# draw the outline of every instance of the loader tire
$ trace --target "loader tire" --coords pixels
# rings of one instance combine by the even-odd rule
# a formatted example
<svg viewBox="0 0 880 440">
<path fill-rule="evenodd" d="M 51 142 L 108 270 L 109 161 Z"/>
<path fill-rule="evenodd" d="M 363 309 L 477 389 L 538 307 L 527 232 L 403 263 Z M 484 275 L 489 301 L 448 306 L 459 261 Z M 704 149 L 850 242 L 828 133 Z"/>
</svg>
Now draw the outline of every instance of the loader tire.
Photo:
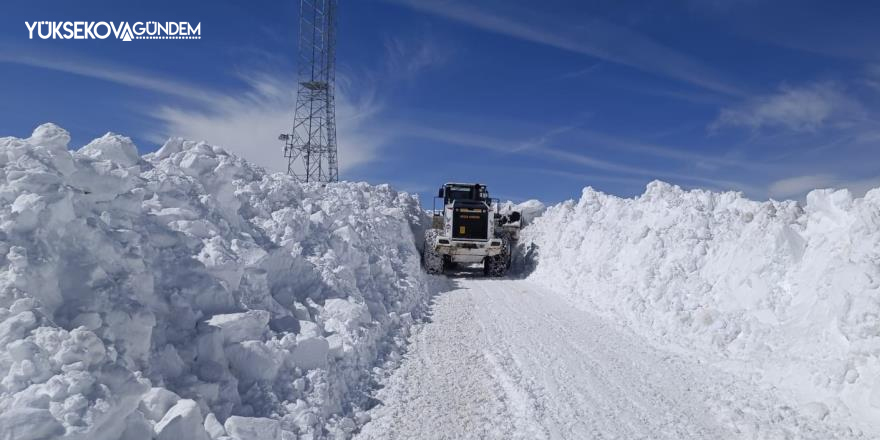
<svg viewBox="0 0 880 440">
<path fill-rule="evenodd" d="M 455 262 L 454 263 L 449 255 L 445 255 L 444 257 L 443 255 L 443 263 L 444 271 L 454 270 L 459 268 L 459 264 Z"/>
<path fill-rule="evenodd" d="M 431 229 L 425 232 L 425 240 L 423 250 L 422 260 L 425 270 L 429 274 L 442 274 L 444 267 L 444 257 L 435 249 L 434 244 L 439 231 Z"/>
<path fill-rule="evenodd" d="M 500 254 L 493 256 L 486 257 L 484 260 L 484 275 L 491 277 L 501 277 L 505 275 L 510 264 L 510 243 L 508 237 L 503 237 L 502 244 L 502 250 Z"/>
</svg>

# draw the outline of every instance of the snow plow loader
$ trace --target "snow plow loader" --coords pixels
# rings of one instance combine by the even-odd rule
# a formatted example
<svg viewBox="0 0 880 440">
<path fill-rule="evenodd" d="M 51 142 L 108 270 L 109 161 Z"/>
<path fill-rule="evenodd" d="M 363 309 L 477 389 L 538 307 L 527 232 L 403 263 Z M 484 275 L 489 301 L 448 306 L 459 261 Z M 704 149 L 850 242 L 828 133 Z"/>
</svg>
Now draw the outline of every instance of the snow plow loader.
<svg viewBox="0 0 880 440">
<path fill-rule="evenodd" d="M 521 213 L 514 211 L 501 213 L 499 200 L 490 198 L 486 186 L 476 183 L 448 183 L 439 189 L 432 211 L 433 216 L 431 228 L 426 230 L 423 251 L 423 265 L 428 273 L 439 274 L 458 265 L 468 265 L 481 264 L 485 275 L 495 277 L 503 276 L 510 266 L 513 244 L 518 239 L 521 226 Z M 438 209 L 438 202 L 442 202 L 442 207 Z"/>
</svg>

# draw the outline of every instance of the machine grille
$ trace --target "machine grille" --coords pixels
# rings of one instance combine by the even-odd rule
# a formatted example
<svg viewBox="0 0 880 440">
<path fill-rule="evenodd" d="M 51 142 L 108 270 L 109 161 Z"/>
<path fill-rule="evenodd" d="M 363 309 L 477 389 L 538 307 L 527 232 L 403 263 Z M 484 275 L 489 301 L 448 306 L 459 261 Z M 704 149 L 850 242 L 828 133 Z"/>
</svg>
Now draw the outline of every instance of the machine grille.
<svg viewBox="0 0 880 440">
<path fill-rule="evenodd" d="M 452 237 L 459 239 L 479 239 L 484 240 L 488 238 L 488 209 L 483 205 L 477 205 L 475 206 L 456 206 L 453 208 L 452 231 Z"/>
</svg>

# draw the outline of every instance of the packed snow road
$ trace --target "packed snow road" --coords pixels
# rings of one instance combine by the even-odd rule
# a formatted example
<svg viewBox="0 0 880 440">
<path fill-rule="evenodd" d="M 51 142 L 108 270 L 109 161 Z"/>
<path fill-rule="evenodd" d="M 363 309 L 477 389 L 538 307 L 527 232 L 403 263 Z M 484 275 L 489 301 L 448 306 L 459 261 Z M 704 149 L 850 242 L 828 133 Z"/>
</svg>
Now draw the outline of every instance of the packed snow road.
<svg viewBox="0 0 880 440">
<path fill-rule="evenodd" d="M 857 438 L 846 430 L 838 430 L 819 417 L 800 414 L 739 378 L 732 377 L 698 362 L 649 347 L 644 341 L 612 322 L 573 307 L 560 296 L 528 281 L 463 278 L 452 280 L 453 288 L 436 296 L 431 317 L 411 338 L 409 350 L 400 366 L 386 378 L 376 397 L 383 403 L 371 411 L 372 421 L 365 425 L 357 439 L 521 438 L 527 439 L 687 439 L 770 438 Z"/>
</svg>

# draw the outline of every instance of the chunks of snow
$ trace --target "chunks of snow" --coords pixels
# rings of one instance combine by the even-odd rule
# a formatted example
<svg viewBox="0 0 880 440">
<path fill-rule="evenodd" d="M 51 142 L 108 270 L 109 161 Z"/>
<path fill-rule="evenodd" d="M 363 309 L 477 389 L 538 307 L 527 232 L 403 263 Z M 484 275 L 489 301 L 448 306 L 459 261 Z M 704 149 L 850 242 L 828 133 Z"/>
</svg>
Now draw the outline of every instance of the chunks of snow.
<svg viewBox="0 0 880 440">
<path fill-rule="evenodd" d="M 181 399 L 178 395 L 164 388 L 158 387 L 153 387 L 143 395 L 139 405 L 139 409 L 147 419 L 157 422 L 164 416 L 168 409 L 175 405 Z"/>
<path fill-rule="evenodd" d="M 210 413 L 205 417 L 204 426 L 205 430 L 211 439 L 215 440 L 227 434 L 225 429 L 223 425 L 218 421 L 214 413 Z"/>
<path fill-rule="evenodd" d="M 37 327 L 37 322 L 35 314 L 30 311 L 25 311 L 12 315 L 0 322 L 0 347 L 4 347 L 13 342 L 22 339 L 28 332 Z"/>
<path fill-rule="evenodd" d="M 526 225 L 541 215 L 546 209 L 545 205 L 542 202 L 532 199 L 518 204 L 509 201 L 505 202 L 500 205 L 500 213 L 505 214 L 514 211 L 519 212 L 524 220 Z"/>
<path fill-rule="evenodd" d="M 262 335 L 268 328 L 270 317 L 270 313 L 263 310 L 251 310 L 243 313 L 221 314 L 215 315 L 205 322 L 210 325 L 220 328 L 224 343 L 229 344 L 252 340 L 258 340 L 262 339 Z"/>
<path fill-rule="evenodd" d="M 78 153 L 96 160 L 106 160 L 123 167 L 127 167 L 135 165 L 141 160 L 136 147 L 130 138 L 112 133 L 107 133 L 102 137 L 94 140 L 79 150 Z"/>
<path fill-rule="evenodd" d="M 216 146 L 172 138 L 157 152 L 140 157 L 131 139 L 110 133 L 75 151 L 69 150 L 70 134 L 54 124 L 43 124 L 27 139 L 0 137 L 0 418 L 0 437 L 119 439 L 221 437 L 235 434 L 218 428 L 232 415 L 276 418 L 297 427 L 297 435 L 320 437 L 349 403 L 342 400 L 369 380 L 369 364 L 376 361 L 390 333 L 400 325 L 392 316 L 419 312 L 426 304 L 428 290 L 411 233 L 425 220 L 416 198 L 384 186 L 342 182 L 326 185 L 302 185 L 285 174 L 269 174 Z M 329 352 L 327 337 L 339 329 L 367 326 L 371 332 L 348 332 L 346 346 L 357 350 Z M 336 313 L 336 300 L 361 308 L 354 314 Z M 324 316 L 327 300 L 334 319 Z"/>
<path fill-rule="evenodd" d="M 179 401 L 172 407 L 168 411 L 154 427 L 157 440 L 177 440 L 181 439 L 198 440 L 208 440 L 207 432 L 204 427 L 202 416 L 198 405 L 195 401 L 188 399 L 184 399 Z"/>
<path fill-rule="evenodd" d="M 229 436 L 236 440 L 281 440 L 281 430 L 279 421 L 267 418 L 248 417 L 232 416 L 226 420 L 224 427 Z"/>
<path fill-rule="evenodd" d="M 141 412 L 137 411 L 132 411 L 125 419 L 125 428 L 118 440 L 136 440 L 149 439 L 154 437 L 154 431 L 151 422 L 147 420 Z"/>
<path fill-rule="evenodd" d="M 818 402 L 812 402 L 806 404 L 801 407 L 801 413 L 813 419 L 817 420 L 821 420 L 825 419 L 829 412 L 828 408 L 825 404 Z"/>
<path fill-rule="evenodd" d="M 329 345 L 328 341 L 324 338 L 320 337 L 308 337 L 306 338 L 298 339 L 296 346 L 293 350 L 291 357 L 294 365 L 303 369 L 307 370 L 321 367 L 325 367 L 328 361 Z"/>
<path fill-rule="evenodd" d="M 280 333 L 290 333 L 297 334 L 300 330 L 300 325 L 299 321 L 296 317 L 287 315 L 271 319 L 269 322 L 269 328 L 273 331 Z"/>
<path fill-rule="evenodd" d="M 271 348 L 261 341 L 243 341 L 243 342 L 230 345 L 226 347 L 225 352 L 231 366 L 233 367 L 240 377 L 246 380 L 269 380 L 274 379 L 283 362 L 282 354 Z"/>
<path fill-rule="evenodd" d="M 53 123 L 46 123 L 37 127 L 33 132 L 30 138 L 26 140 L 29 144 L 57 149 L 66 149 L 70 141 L 70 135 L 67 131 Z"/>
<path fill-rule="evenodd" d="M 346 333 L 354 331 L 359 327 L 371 323 L 371 317 L 368 309 L 365 304 L 356 304 L 344 299 L 337 298 L 333 298 L 325 301 L 322 314 L 325 318 L 324 327 L 327 331 L 333 332 Z"/>
<path fill-rule="evenodd" d="M 5 440 L 40 440 L 54 437 L 64 433 L 64 427 L 53 416 L 49 410 L 27 407 L 5 409 L 0 415 L 0 439 Z"/>
</svg>

